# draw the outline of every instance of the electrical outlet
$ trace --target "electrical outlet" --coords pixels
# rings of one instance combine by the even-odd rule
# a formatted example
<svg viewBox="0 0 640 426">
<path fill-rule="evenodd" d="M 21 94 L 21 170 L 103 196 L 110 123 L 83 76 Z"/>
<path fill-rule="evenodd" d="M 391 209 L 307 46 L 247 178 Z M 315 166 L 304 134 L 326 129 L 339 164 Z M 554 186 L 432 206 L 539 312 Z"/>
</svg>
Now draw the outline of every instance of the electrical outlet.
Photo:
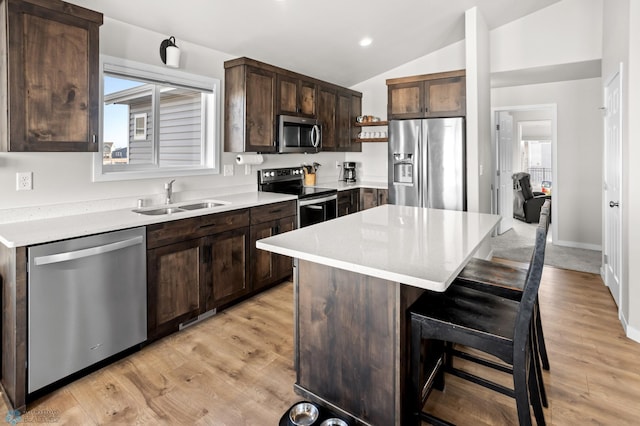
<svg viewBox="0 0 640 426">
<path fill-rule="evenodd" d="M 224 176 L 233 176 L 234 174 L 234 165 L 232 164 L 225 164 L 224 167 L 224 173 L 223 171 Z"/>
<path fill-rule="evenodd" d="M 31 172 L 17 172 L 16 175 L 16 191 L 33 190 L 33 181 L 32 183 L 33 173 Z"/>
<path fill-rule="evenodd" d="M 340 166 L 340 162 L 336 160 L 335 162 L 336 168 L 338 168 L 339 170 Z"/>
<path fill-rule="evenodd" d="M 245 164 L 245 175 L 251 175 L 252 171 L 252 168 L 250 164 Z"/>
</svg>

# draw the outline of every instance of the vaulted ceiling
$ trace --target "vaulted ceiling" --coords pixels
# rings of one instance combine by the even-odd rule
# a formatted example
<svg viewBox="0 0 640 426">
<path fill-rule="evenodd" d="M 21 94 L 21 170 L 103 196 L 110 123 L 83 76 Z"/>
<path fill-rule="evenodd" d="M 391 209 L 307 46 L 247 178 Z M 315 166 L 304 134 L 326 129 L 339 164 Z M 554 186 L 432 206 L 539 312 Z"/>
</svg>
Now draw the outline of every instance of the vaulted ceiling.
<svg viewBox="0 0 640 426">
<path fill-rule="evenodd" d="M 477 6 L 491 30 L 555 3 L 560 0 L 398 0 L 394 1 L 372 0 L 325 0 L 315 3 L 304 0 L 188 0 L 179 1 L 159 0 L 66 0 L 72 3 L 102 12 L 106 17 L 164 34 L 176 36 L 178 46 L 181 40 L 191 42 L 236 56 L 246 56 L 341 85 L 350 86 L 432 52 L 464 38 L 464 10 Z M 361 47 L 359 43 L 364 36 L 373 39 L 369 47 Z"/>
</svg>

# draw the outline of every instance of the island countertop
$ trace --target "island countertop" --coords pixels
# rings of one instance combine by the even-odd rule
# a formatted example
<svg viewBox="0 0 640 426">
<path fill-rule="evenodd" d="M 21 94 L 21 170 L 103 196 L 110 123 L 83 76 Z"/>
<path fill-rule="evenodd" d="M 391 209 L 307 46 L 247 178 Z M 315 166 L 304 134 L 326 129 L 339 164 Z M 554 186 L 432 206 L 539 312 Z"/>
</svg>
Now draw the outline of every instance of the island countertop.
<svg viewBox="0 0 640 426">
<path fill-rule="evenodd" d="M 257 241 L 257 248 L 341 269 L 388 280 L 433 291 L 445 291 L 456 276 L 499 222 L 501 216 L 488 214 L 391 205 L 384 205 Z"/>
</svg>

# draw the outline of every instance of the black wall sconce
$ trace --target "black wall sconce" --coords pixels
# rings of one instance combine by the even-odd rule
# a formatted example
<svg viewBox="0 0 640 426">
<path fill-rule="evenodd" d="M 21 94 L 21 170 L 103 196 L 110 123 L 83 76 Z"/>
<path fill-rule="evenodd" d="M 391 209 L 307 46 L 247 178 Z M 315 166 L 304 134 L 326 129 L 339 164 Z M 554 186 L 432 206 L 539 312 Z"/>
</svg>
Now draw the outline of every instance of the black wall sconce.
<svg viewBox="0 0 640 426">
<path fill-rule="evenodd" d="M 160 47 L 160 56 L 162 61 L 166 66 L 174 68 L 179 68 L 180 58 L 180 50 L 175 43 L 175 37 L 172 36 L 162 41 Z"/>
</svg>

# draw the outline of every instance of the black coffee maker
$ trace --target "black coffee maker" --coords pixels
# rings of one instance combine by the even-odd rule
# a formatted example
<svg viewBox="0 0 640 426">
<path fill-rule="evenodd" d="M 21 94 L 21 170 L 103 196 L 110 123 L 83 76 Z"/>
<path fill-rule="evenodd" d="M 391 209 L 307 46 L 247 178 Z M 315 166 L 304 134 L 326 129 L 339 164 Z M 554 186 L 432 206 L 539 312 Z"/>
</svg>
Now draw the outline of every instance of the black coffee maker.
<svg viewBox="0 0 640 426">
<path fill-rule="evenodd" d="M 343 162 L 343 180 L 348 183 L 352 183 L 356 182 L 356 163 L 354 162 Z"/>
</svg>

